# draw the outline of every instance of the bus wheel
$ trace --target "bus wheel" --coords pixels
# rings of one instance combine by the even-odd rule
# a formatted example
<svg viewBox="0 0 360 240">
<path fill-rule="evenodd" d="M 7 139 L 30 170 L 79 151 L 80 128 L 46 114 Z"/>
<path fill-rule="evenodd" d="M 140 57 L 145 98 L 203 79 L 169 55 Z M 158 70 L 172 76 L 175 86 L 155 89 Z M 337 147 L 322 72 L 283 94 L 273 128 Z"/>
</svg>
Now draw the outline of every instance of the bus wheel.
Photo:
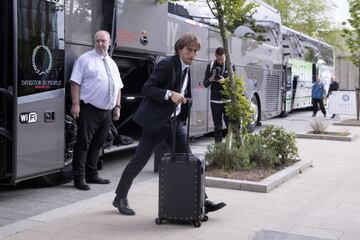
<svg viewBox="0 0 360 240">
<path fill-rule="evenodd" d="M 278 116 L 285 118 L 283 117 L 287 117 L 289 113 L 290 112 L 282 111 L 280 115 Z"/>
<path fill-rule="evenodd" d="M 251 108 L 253 112 L 251 118 L 251 119 L 248 125 L 248 131 L 252 133 L 259 124 L 259 104 L 257 99 L 256 96 L 253 96 L 251 100 Z"/>
<path fill-rule="evenodd" d="M 65 166 L 61 171 L 54 173 L 46 175 L 39 177 L 37 182 L 44 185 L 50 186 L 54 186 L 64 184 L 69 182 L 73 180 L 73 173 L 72 164 Z"/>
</svg>

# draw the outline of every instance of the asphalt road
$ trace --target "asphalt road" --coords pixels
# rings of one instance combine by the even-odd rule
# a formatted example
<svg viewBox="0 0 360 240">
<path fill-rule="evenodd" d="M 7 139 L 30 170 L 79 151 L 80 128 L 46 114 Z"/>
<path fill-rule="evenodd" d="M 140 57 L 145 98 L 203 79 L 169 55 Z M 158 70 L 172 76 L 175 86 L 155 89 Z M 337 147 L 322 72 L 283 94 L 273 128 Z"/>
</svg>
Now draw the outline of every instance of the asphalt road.
<svg viewBox="0 0 360 240">
<path fill-rule="evenodd" d="M 126 164 L 134 152 L 134 149 L 109 153 L 104 156 L 104 168 L 99 172 L 101 176 L 105 177 L 111 180 L 111 184 L 107 185 L 91 185 L 91 191 L 80 191 L 75 189 L 72 182 L 65 184 L 51 187 L 42 185 L 34 180 L 21 182 L 21 183 L 14 187 L 10 186 L 0 186 L 0 226 L 12 223 L 47 211 L 56 208 L 70 204 L 102 194 L 107 192 L 114 191 L 117 185 L 124 168 Z M 158 176 L 153 171 L 153 163 L 151 159 L 142 173 L 134 180 L 138 182 Z"/>
</svg>

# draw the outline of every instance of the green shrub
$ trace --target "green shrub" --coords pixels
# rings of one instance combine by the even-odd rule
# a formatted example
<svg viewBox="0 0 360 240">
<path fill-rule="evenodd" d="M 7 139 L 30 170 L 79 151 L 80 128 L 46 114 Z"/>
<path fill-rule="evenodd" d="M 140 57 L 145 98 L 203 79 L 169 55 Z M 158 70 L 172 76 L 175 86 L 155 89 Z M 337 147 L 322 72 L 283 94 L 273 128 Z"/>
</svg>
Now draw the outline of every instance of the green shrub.
<svg viewBox="0 0 360 240">
<path fill-rule="evenodd" d="M 263 146 L 259 145 L 254 145 L 246 144 L 244 147 L 248 153 L 251 164 L 252 163 L 258 167 L 265 168 L 269 168 L 274 169 L 279 162 L 279 160 L 276 156 L 276 155 L 272 150 L 264 148 Z"/>
<path fill-rule="evenodd" d="M 208 162 L 209 160 L 210 165 L 216 168 L 222 169 L 226 171 L 234 171 L 242 169 L 248 170 L 253 168 L 255 166 L 251 162 L 247 151 L 242 147 L 238 148 L 234 148 L 229 150 L 224 142 L 219 144 L 212 144 L 208 146 L 208 150 L 205 155 Z"/>
<path fill-rule="evenodd" d="M 285 131 L 282 127 L 276 127 L 271 125 L 264 128 L 266 129 L 261 130 L 256 134 L 248 134 L 246 137 L 246 145 L 252 145 L 261 146 L 265 149 L 267 149 L 273 152 L 279 161 L 278 163 L 282 165 L 287 165 L 297 160 L 298 154 L 298 149 L 296 145 L 296 138 L 294 133 L 289 133 Z M 277 164 L 276 162 L 273 163 Z"/>
<path fill-rule="evenodd" d="M 211 166 L 227 171 L 248 170 L 258 167 L 275 169 L 279 166 L 286 166 L 296 161 L 298 156 L 298 149 L 296 146 L 296 139 L 294 133 L 288 133 L 281 127 L 269 126 L 257 133 L 251 134 L 247 134 L 245 138 L 244 145 L 239 147 L 238 144 L 229 150 L 225 143 L 208 145 L 208 150 L 205 155 Z"/>
<path fill-rule="evenodd" d="M 264 148 L 260 145 L 253 145 L 247 144 L 241 147 L 235 147 L 229 150 L 224 142 L 220 144 L 213 144 L 209 146 L 206 155 L 205 155 L 211 166 L 228 171 L 245 170 L 249 170 L 257 167 L 266 168 L 270 168 L 274 169 L 279 162 L 279 160 L 276 155 L 272 150 Z"/>
</svg>

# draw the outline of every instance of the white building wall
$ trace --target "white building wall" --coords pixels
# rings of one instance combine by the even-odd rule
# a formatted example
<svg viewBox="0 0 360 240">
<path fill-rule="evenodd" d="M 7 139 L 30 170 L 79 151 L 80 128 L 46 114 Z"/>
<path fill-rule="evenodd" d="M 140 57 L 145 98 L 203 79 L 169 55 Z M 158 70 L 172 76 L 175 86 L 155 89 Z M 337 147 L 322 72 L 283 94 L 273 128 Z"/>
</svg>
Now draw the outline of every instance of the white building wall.
<svg viewBox="0 0 360 240">
<path fill-rule="evenodd" d="M 340 90 L 341 89 L 352 90 L 358 87 L 359 81 L 359 71 L 357 67 L 350 61 L 344 57 L 340 56 L 336 56 L 335 72 L 336 78 L 339 83 Z"/>
</svg>

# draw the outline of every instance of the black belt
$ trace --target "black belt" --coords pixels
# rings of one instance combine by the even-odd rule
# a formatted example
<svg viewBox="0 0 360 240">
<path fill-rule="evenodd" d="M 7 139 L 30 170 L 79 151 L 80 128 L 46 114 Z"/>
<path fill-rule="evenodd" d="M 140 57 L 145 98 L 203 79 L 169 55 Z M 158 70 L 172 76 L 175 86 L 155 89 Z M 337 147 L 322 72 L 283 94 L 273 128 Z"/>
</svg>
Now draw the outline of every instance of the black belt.
<svg viewBox="0 0 360 240">
<path fill-rule="evenodd" d="M 80 105 L 92 108 L 93 109 L 99 111 L 103 111 L 103 112 L 107 111 L 111 111 L 113 110 L 102 109 L 95 106 L 89 103 L 86 103 L 82 100 L 80 100 Z"/>
</svg>

